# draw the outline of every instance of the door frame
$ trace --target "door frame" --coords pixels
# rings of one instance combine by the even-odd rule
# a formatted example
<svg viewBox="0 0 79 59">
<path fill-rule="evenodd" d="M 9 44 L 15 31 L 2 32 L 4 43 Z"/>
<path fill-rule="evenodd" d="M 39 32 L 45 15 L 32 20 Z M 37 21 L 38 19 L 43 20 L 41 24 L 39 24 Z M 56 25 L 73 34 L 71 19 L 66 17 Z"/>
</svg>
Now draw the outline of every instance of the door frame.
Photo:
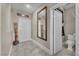
<svg viewBox="0 0 79 59">
<path fill-rule="evenodd" d="M 52 14 L 53 14 L 54 9 L 67 5 L 65 4 L 56 4 L 56 5 L 50 8 L 50 49 L 51 55 L 54 55 L 54 27 L 53 29 L 54 25 L 54 21 L 52 20 L 53 18 Z"/>
</svg>

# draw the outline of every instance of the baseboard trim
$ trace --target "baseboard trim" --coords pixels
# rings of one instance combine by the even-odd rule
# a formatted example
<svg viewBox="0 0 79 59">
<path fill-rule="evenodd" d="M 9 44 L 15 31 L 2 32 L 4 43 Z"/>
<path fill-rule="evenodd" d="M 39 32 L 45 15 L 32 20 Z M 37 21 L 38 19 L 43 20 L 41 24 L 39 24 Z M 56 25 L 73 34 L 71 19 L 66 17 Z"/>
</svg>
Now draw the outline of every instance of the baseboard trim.
<svg viewBox="0 0 79 59">
<path fill-rule="evenodd" d="M 26 42 L 27 41 L 31 41 L 31 39 L 27 40 L 19 41 L 19 43 Z"/>
<path fill-rule="evenodd" d="M 10 56 L 12 51 L 12 45 L 11 45 L 8 56 Z"/>
<path fill-rule="evenodd" d="M 36 40 L 32 39 L 32 41 L 42 49 L 47 53 L 50 55 L 51 55 L 50 49 L 49 49 L 38 42 Z"/>
<path fill-rule="evenodd" d="M 31 41 L 31 39 L 28 39 L 30 40 L 19 41 L 19 43 L 28 42 L 26 41 Z"/>
</svg>

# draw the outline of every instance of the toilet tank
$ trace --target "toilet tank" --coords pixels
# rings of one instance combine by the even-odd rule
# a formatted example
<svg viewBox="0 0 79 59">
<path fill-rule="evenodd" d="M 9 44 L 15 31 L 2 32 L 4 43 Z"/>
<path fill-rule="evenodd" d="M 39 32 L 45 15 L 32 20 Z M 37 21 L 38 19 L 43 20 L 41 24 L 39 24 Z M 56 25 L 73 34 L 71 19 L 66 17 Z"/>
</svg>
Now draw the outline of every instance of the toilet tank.
<svg viewBox="0 0 79 59">
<path fill-rule="evenodd" d="M 75 34 L 68 34 L 68 40 L 75 40 Z"/>
</svg>

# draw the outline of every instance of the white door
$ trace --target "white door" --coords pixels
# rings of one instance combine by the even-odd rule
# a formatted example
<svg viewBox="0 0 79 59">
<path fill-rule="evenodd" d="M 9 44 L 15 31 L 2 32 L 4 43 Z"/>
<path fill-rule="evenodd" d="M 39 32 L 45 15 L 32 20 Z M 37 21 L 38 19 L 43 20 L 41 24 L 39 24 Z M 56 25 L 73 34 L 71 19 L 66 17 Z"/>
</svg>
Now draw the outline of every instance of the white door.
<svg viewBox="0 0 79 59">
<path fill-rule="evenodd" d="M 56 10 L 55 9 L 53 13 L 55 14 L 53 14 L 54 18 L 53 17 L 54 21 L 54 54 L 58 52 L 62 49 L 62 13 L 60 11 Z"/>
<path fill-rule="evenodd" d="M 19 19 L 18 26 L 18 38 L 19 42 L 23 42 L 31 39 L 31 20 L 27 19 L 29 18 L 20 17 Z"/>
</svg>

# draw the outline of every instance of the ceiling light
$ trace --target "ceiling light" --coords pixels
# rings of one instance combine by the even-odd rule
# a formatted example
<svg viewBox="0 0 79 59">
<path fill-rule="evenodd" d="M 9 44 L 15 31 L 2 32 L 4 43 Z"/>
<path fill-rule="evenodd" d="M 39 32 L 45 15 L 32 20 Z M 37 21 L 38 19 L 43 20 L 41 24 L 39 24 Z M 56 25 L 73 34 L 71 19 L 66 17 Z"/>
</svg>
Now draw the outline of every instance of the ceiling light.
<svg viewBox="0 0 79 59">
<path fill-rule="evenodd" d="M 28 8 L 30 8 L 30 5 L 28 4 L 25 6 Z"/>
<path fill-rule="evenodd" d="M 25 16 L 23 13 L 22 16 Z"/>
</svg>

